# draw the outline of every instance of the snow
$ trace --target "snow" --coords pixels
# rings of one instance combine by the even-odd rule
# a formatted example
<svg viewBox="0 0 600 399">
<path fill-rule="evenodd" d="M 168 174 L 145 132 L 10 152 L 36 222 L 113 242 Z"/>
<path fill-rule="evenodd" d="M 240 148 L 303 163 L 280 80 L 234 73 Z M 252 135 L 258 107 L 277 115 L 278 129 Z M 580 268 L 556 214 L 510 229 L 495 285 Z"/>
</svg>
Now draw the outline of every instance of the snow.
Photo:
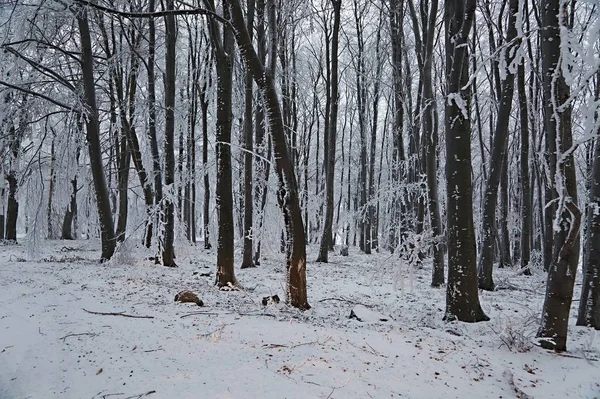
<svg viewBox="0 0 600 399">
<path fill-rule="evenodd" d="M 481 293 L 481 302 L 491 322 L 472 324 L 442 322 L 446 290 L 429 288 L 431 265 L 414 270 L 414 288 L 410 292 L 393 289 L 399 272 L 410 273 L 400 260 L 387 254 L 362 255 L 353 247 L 348 258 L 331 253 L 328 265 L 309 262 L 307 270 L 310 310 L 302 313 L 282 304 L 261 305 L 262 297 L 276 294 L 283 298 L 284 264 L 280 254 L 269 254 L 258 269 L 235 270 L 238 279 L 245 287 L 239 291 L 218 291 L 214 286 L 215 253 L 195 248 L 178 249 L 177 269 L 156 266 L 141 252 L 129 249 L 107 264 L 98 264 L 99 244 L 93 241 L 45 241 L 35 258 L 29 260 L 25 246 L 2 246 L 4 255 L 0 261 L 0 398 L 286 398 L 517 398 L 600 398 L 600 341 L 595 330 L 573 326 L 577 302 L 574 302 L 568 352 L 563 357 L 533 345 L 544 294 L 544 274 L 538 271 L 533 277 L 515 276 L 515 270 L 497 270 L 494 278 L 501 290 Z M 207 306 L 174 303 L 175 293 L 188 288 L 198 293 Z M 89 311 L 154 317 L 140 318 L 94 314 Z M 315 260 L 318 248 L 309 248 L 308 259 Z M 352 309 L 361 319 L 349 318 Z"/>
</svg>

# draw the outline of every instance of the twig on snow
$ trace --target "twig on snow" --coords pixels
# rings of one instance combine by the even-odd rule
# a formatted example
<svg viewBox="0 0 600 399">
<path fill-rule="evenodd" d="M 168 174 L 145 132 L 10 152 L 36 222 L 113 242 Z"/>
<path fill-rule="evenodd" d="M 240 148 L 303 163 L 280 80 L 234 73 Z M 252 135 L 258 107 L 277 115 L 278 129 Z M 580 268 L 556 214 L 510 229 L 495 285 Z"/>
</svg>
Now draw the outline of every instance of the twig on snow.
<svg viewBox="0 0 600 399">
<path fill-rule="evenodd" d="M 356 301 L 342 297 L 338 298 L 325 298 L 318 301 L 319 303 L 329 301 L 336 301 L 349 303 L 355 305 L 360 305 L 364 306 L 368 308 L 373 308 L 373 305 L 370 305 Z"/>
<path fill-rule="evenodd" d="M 123 399 L 137 399 L 141 398 L 145 396 L 148 396 L 152 394 L 156 393 L 156 390 L 151 390 L 149 391 L 141 394 L 130 396 Z"/>
<path fill-rule="evenodd" d="M 185 314 L 180 316 L 180 318 L 183 318 L 196 315 L 213 315 L 217 316 L 221 315 L 225 315 L 234 314 L 230 312 L 217 313 L 219 312 L 209 312 L 199 311 L 197 312 L 193 312 Z"/>
<path fill-rule="evenodd" d="M 320 345 L 324 345 L 325 344 L 333 338 L 330 336 L 322 342 L 317 340 L 308 342 L 301 343 L 289 346 L 290 345 L 280 344 L 265 344 L 264 343 L 263 348 L 267 349 L 280 348 L 288 348 L 293 349 L 297 347 L 316 344 Z"/>
<path fill-rule="evenodd" d="M 63 343 L 66 339 L 66 338 L 78 336 L 95 336 L 99 335 L 96 333 L 87 332 L 83 333 L 74 333 L 68 334 L 60 338 L 59 339 L 59 340 L 63 340 Z"/>
<path fill-rule="evenodd" d="M 153 319 L 154 319 L 154 316 L 148 316 L 134 315 L 126 314 L 123 312 L 100 312 L 90 311 L 84 308 L 83 309 L 84 311 L 91 314 L 100 315 L 117 316 L 121 316 L 129 318 Z"/>
</svg>

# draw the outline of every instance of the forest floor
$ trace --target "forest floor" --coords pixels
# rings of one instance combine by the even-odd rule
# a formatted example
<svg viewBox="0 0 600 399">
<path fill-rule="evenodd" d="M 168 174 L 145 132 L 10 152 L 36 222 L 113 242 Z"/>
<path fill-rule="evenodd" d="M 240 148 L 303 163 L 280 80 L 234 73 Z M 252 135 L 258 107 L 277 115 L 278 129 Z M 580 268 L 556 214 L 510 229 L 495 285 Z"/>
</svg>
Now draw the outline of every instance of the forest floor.
<svg viewBox="0 0 600 399">
<path fill-rule="evenodd" d="M 530 277 L 516 275 L 512 269 L 496 270 L 495 279 L 501 290 L 481 293 L 482 306 L 492 321 L 474 324 L 442 322 L 446 290 L 429 287 L 431 264 L 412 271 L 395 256 L 385 254 L 363 255 L 351 247 L 349 257 L 332 255 L 328 264 L 314 263 L 317 248 L 309 248 L 308 283 L 310 311 L 299 312 L 283 304 L 262 306 L 262 297 L 276 294 L 284 298 L 284 267 L 281 254 L 269 254 L 258 269 L 235 270 L 243 291 L 220 291 L 214 287 L 215 252 L 192 247 L 178 248 L 178 269 L 155 266 L 143 252 L 124 247 L 110 263 L 98 264 L 99 244 L 93 241 L 49 241 L 33 247 L 27 245 L 1 246 L 0 273 L 0 399 L 25 398 L 385 398 L 600 398 L 600 333 L 573 325 L 578 301 L 573 304 L 568 353 L 558 355 L 534 346 L 545 287 L 543 272 Z M 176 292 L 185 289 L 197 291 L 206 307 L 173 302 Z M 122 313 L 118 315 L 103 315 L 89 312 Z M 153 318 L 131 318 L 124 315 L 148 316 Z M 349 317 L 352 309 L 361 320 Z"/>
</svg>

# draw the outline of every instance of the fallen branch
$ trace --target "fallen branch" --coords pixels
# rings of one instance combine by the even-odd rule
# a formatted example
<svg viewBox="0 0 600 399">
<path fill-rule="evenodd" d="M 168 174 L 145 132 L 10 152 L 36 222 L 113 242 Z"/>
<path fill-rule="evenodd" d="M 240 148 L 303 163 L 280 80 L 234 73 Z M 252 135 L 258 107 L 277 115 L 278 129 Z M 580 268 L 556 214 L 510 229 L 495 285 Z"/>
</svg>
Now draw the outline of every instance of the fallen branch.
<svg viewBox="0 0 600 399">
<path fill-rule="evenodd" d="M 199 311 L 197 312 L 193 312 L 182 315 L 180 318 L 183 318 L 196 315 L 213 315 L 217 316 L 221 315 L 225 315 L 234 314 L 230 312 L 219 313 L 217 312 L 207 312 Z"/>
<path fill-rule="evenodd" d="M 95 333 L 86 332 L 84 333 L 75 333 L 67 334 L 66 336 L 59 338 L 59 340 L 63 340 L 63 343 L 66 339 L 66 338 L 78 336 L 96 336 L 99 334 Z"/>
<path fill-rule="evenodd" d="M 317 340 L 308 342 L 301 343 L 293 345 L 277 344 L 265 344 L 264 343 L 263 348 L 267 349 L 282 348 L 288 348 L 293 349 L 297 347 L 316 344 L 320 345 L 324 345 L 325 344 L 333 338 L 330 336 L 325 340 L 321 342 Z"/>
<path fill-rule="evenodd" d="M 278 316 L 276 315 L 264 313 L 246 313 L 224 312 L 220 312 L 222 313 L 215 312 L 211 312 L 199 311 L 197 312 L 193 312 L 185 314 L 180 316 L 180 318 L 183 318 L 196 315 L 212 315 L 217 316 L 224 315 L 228 315 L 251 316 L 259 316 L 271 317 L 275 318 Z"/>
<path fill-rule="evenodd" d="M 355 305 L 360 305 L 364 306 L 368 308 L 372 308 L 375 306 L 363 303 L 349 299 L 342 297 L 338 298 L 325 298 L 318 301 L 320 303 L 328 301 L 336 301 L 349 303 Z"/>
<path fill-rule="evenodd" d="M 152 390 L 145 393 L 140 394 L 131 396 L 124 398 L 125 399 L 138 399 L 144 397 L 144 396 L 148 396 L 157 392 L 154 390 Z"/>
<path fill-rule="evenodd" d="M 556 356 L 560 356 L 561 357 L 577 359 L 589 361 L 598 361 L 598 359 L 592 358 L 582 357 L 574 355 L 563 353 L 555 353 Z"/>
<path fill-rule="evenodd" d="M 126 314 L 123 312 L 100 312 L 90 311 L 84 308 L 83 309 L 84 311 L 88 313 L 98 315 L 119 316 L 130 318 L 152 319 L 155 317 L 153 316 L 146 316 L 134 315 Z"/>
<path fill-rule="evenodd" d="M 511 388 L 515 393 L 517 398 L 520 399 L 533 399 L 533 397 L 524 392 L 524 391 L 517 386 L 514 380 L 514 376 L 512 372 L 511 371 L 507 369 L 503 374 L 508 381 L 508 383 Z"/>
</svg>

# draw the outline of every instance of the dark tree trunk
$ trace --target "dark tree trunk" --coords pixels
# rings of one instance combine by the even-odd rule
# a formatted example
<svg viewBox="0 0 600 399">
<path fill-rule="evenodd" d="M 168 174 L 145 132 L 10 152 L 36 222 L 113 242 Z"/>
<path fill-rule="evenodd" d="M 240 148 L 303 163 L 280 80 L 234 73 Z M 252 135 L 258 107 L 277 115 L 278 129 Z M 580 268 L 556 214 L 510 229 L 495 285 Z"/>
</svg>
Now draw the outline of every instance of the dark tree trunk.
<svg viewBox="0 0 600 399">
<path fill-rule="evenodd" d="M 531 275 L 530 265 L 531 247 L 531 239 L 533 212 L 529 173 L 530 173 L 529 156 L 529 117 L 527 101 L 527 94 L 525 88 L 525 67 L 523 63 L 518 66 L 518 77 L 517 82 L 519 98 L 521 143 L 520 154 L 521 197 L 521 222 L 520 267 L 526 275 Z"/>
<path fill-rule="evenodd" d="M 600 331 L 600 214 L 597 209 L 600 209 L 600 140 L 596 139 L 591 179 L 590 196 L 587 215 L 587 238 L 585 244 L 585 253 L 583 265 L 583 280 L 577 321 L 577 325 L 584 326 L 590 326 Z"/>
<path fill-rule="evenodd" d="M 559 182 L 555 183 L 553 192 L 558 195 L 557 218 L 559 230 L 554 232 L 552 261 L 549 267 L 546 292 L 538 338 L 542 347 L 559 351 L 566 351 L 568 322 L 579 256 L 579 230 L 581 219 L 581 213 L 577 205 L 576 169 L 573 155 L 570 151 L 572 145 L 571 104 L 566 104 L 570 95 L 570 90 L 566 83 L 559 64 L 561 56 L 560 20 L 566 20 L 566 7 L 561 9 L 562 0 L 548 0 L 541 6 L 542 34 L 542 71 L 546 108 L 544 116 L 547 137 L 547 141 L 557 138 L 560 143 L 556 149 L 555 160 L 560 158 L 560 163 L 556 163 Z"/>
<path fill-rule="evenodd" d="M 150 146 L 152 158 L 152 169 L 154 177 L 154 215 L 149 215 L 149 220 L 146 227 L 145 244 L 147 248 L 151 247 L 154 223 L 159 223 L 160 221 L 158 209 L 162 206 L 163 193 L 162 188 L 162 171 L 156 131 L 156 97 L 155 74 L 155 23 L 153 18 L 149 18 L 148 48 L 148 60 L 147 65 L 149 121 L 148 122 L 148 138 L 150 142 Z M 150 13 L 154 12 L 155 6 L 155 0 L 149 0 L 148 7 Z M 158 238 L 158 253 L 162 252 L 162 241 L 163 237 Z"/>
<path fill-rule="evenodd" d="M 501 82 L 501 94 L 498 115 L 493 140 L 492 152 L 489 165 L 489 173 L 486 185 L 483 202 L 482 229 L 482 235 L 478 269 L 479 288 L 486 290 L 494 290 L 493 274 L 494 252 L 496 208 L 498 200 L 498 191 L 503 179 L 503 172 L 507 167 L 505 163 L 509 134 L 508 130 L 513 100 L 515 73 L 507 68 L 505 79 Z M 510 0 L 510 6 L 507 39 L 508 46 L 505 52 L 508 66 L 513 61 L 519 42 L 512 43 L 517 36 L 516 22 L 519 9 L 519 0 Z M 505 202 L 506 198 L 502 198 L 501 202 Z"/>
<path fill-rule="evenodd" d="M 165 221 L 164 244 L 162 255 L 163 265 L 169 267 L 176 267 L 174 249 L 174 235 L 175 215 L 174 202 L 175 192 L 174 188 L 175 178 L 175 113 L 176 87 L 176 43 L 177 37 L 175 17 L 173 14 L 165 16 L 165 21 L 166 37 L 165 42 L 166 46 L 165 57 L 165 145 L 165 186 L 171 190 L 170 195 L 165 198 L 163 208 Z M 168 10 L 174 10 L 174 0 L 167 0 L 166 5 Z"/>
<path fill-rule="evenodd" d="M 73 233 L 73 228 L 74 220 L 77 214 L 77 177 L 74 177 L 71 183 L 72 187 L 72 191 L 69 205 L 65 213 L 62 226 L 62 230 L 61 239 L 68 240 L 72 240 L 76 238 L 76 234 Z"/>
<path fill-rule="evenodd" d="M 211 36 L 216 52 L 217 87 L 216 153 L 217 163 L 216 199 L 218 224 L 217 253 L 217 266 L 216 285 L 220 287 L 237 284 L 234 271 L 234 230 L 232 180 L 231 154 L 232 102 L 232 80 L 234 41 L 232 29 L 228 27 L 223 28 L 222 38 L 216 21 L 210 21 L 210 28 Z M 223 0 L 224 18 L 230 18 L 229 5 Z"/>
<path fill-rule="evenodd" d="M 432 286 L 437 288 L 445 283 L 444 268 L 444 255 L 441 247 L 442 233 L 442 226 L 439 205 L 437 174 L 437 156 L 438 136 L 437 132 L 438 124 L 432 74 L 434 39 L 435 41 L 435 26 L 439 4 L 437 0 L 432 0 L 428 15 L 426 9 L 421 11 L 421 20 L 425 22 L 422 29 L 422 35 L 423 39 L 421 47 L 422 80 L 423 122 L 423 142 L 425 146 L 425 167 L 427 184 L 429 218 L 433 236 L 433 253 Z M 412 1 L 409 2 L 413 23 L 413 28 L 416 37 L 420 37 L 416 10 Z"/>
<path fill-rule="evenodd" d="M 6 176 L 9 186 L 7 207 L 6 226 L 6 240 L 16 242 L 17 240 L 17 224 L 19 205 L 17 198 L 18 181 L 15 170 L 11 170 Z"/>
<path fill-rule="evenodd" d="M 335 161 L 336 156 L 338 99 L 339 101 L 338 86 L 338 51 L 340 22 L 341 0 L 331 0 L 334 14 L 334 22 L 331 41 L 331 107 L 329 116 L 328 131 L 327 137 L 328 141 L 327 146 L 328 153 L 326 157 L 326 204 L 325 217 L 320 246 L 317 262 L 328 263 L 328 252 L 333 245 L 332 241 L 334 209 Z"/>
<path fill-rule="evenodd" d="M 404 12 L 404 0 L 392 0 L 390 3 L 390 19 L 393 78 L 393 88 L 395 111 L 394 110 L 393 137 L 392 170 L 391 177 L 393 185 L 400 185 L 402 178 L 402 168 L 405 161 L 405 155 L 403 138 L 404 120 L 404 101 L 403 84 L 402 59 L 403 37 L 402 33 Z M 392 195 L 391 208 L 391 219 L 389 223 L 389 229 L 388 248 L 392 253 L 396 249 L 404 232 L 401 220 L 404 212 L 403 202 L 399 190 L 396 190 Z"/>
<path fill-rule="evenodd" d="M 378 201 L 375 197 L 375 170 L 376 152 L 378 112 L 380 95 L 380 83 L 383 63 L 380 54 L 381 30 L 377 30 L 376 43 L 376 70 L 373 94 L 373 114 L 371 130 L 371 137 L 369 159 L 369 168 L 368 189 L 369 201 L 367 214 L 369 230 L 369 242 L 368 240 L 369 249 L 377 249 L 378 237 L 376 218 L 376 204 Z M 380 20 L 382 16 L 382 9 L 380 12 Z"/>
<path fill-rule="evenodd" d="M 204 249 L 209 250 L 212 246 L 210 240 L 209 226 L 210 214 L 210 183 L 208 169 L 208 100 L 206 99 L 207 81 L 207 76 L 205 76 L 202 90 L 201 90 L 200 94 L 202 121 L 202 154 L 203 176 L 203 186 L 204 190 L 203 207 L 203 227 Z M 208 61 L 206 68 L 209 68 Z"/>
<path fill-rule="evenodd" d="M 283 211 L 286 230 L 286 266 L 290 304 L 294 307 L 302 309 L 309 309 L 306 286 L 306 245 L 301 211 L 295 172 L 290 158 L 285 136 L 285 130 L 278 97 L 273 78 L 261 62 L 253 47 L 248 35 L 239 0 L 226 0 L 231 7 L 234 32 L 241 54 L 253 76 L 262 95 L 263 103 L 267 112 L 273 144 L 274 156 L 279 183 L 278 199 Z"/>
<path fill-rule="evenodd" d="M 117 175 L 118 179 L 119 207 L 116 231 L 115 233 L 117 242 L 123 242 L 125 239 L 128 214 L 128 194 L 129 172 L 131 153 L 129 145 L 125 134 L 122 128 L 122 136 L 121 138 L 119 160 L 117 161 L 118 167 Z"/>
<path fill-rule="evenodd" d="M 247 69 L 245 79 L 245 100 L 244 123 L 244 145 L 245 149 L 244 158 L 244 237 L 243 256 L 241 268 L 248 268 L 255 267 L 253 260 L 253 204 L 254 200 L 253 185 L 253 153 L 254 149 L 253 142 L 253 82 L 251 73 Z M 254 23 L 254 0 L 247 0 L 247 28 L 251 42 Z"/>
<path fill-rule="evenodd" d="M 109 260 L 114 253 L 116 242 L 115 238 L 114 223 L 112 216 L 108 189 L 102 163 L 102 154 L 100 140 L 100 128 L 98 110 L 96 103 L 95 83 L 93 67 L 93 53 L 88 20 L 86 8 L 78 7 L 76 13 L 80 35 L 82 54 L 82 61 L 83 83 L 87 108 L 86 121 L 86 133 L 88 144 L 90 164 L 95 191 L 100 226 L 102 251 L 101 256 L 101 261 Z"/>
<path fill-rule="evenodd" d="M 467 322 L 489 321 L 482 309 L 479 300 L 477 283 L 476 250 L 475 232 L 473 222 L 472 189 L 471 172 L 471 128 L 468 116 L 463 114 L 458 102 L 463 100 L 467 110 L 470 101 L 468 90 L 463 89 L 467 84 L 469 76 L 469 54 L 468 39 L 475 15 L 476 0 L 449 0 L 445 2 L 444 20 L 446 31 L 446 93 L 457 97 L 447 99 L 445 107 L 445 124 L 447 161 L 446 168 L 447 190 L 447 215 L 448 277 L 445 320 L 456 319 Z"/>
</svg>

